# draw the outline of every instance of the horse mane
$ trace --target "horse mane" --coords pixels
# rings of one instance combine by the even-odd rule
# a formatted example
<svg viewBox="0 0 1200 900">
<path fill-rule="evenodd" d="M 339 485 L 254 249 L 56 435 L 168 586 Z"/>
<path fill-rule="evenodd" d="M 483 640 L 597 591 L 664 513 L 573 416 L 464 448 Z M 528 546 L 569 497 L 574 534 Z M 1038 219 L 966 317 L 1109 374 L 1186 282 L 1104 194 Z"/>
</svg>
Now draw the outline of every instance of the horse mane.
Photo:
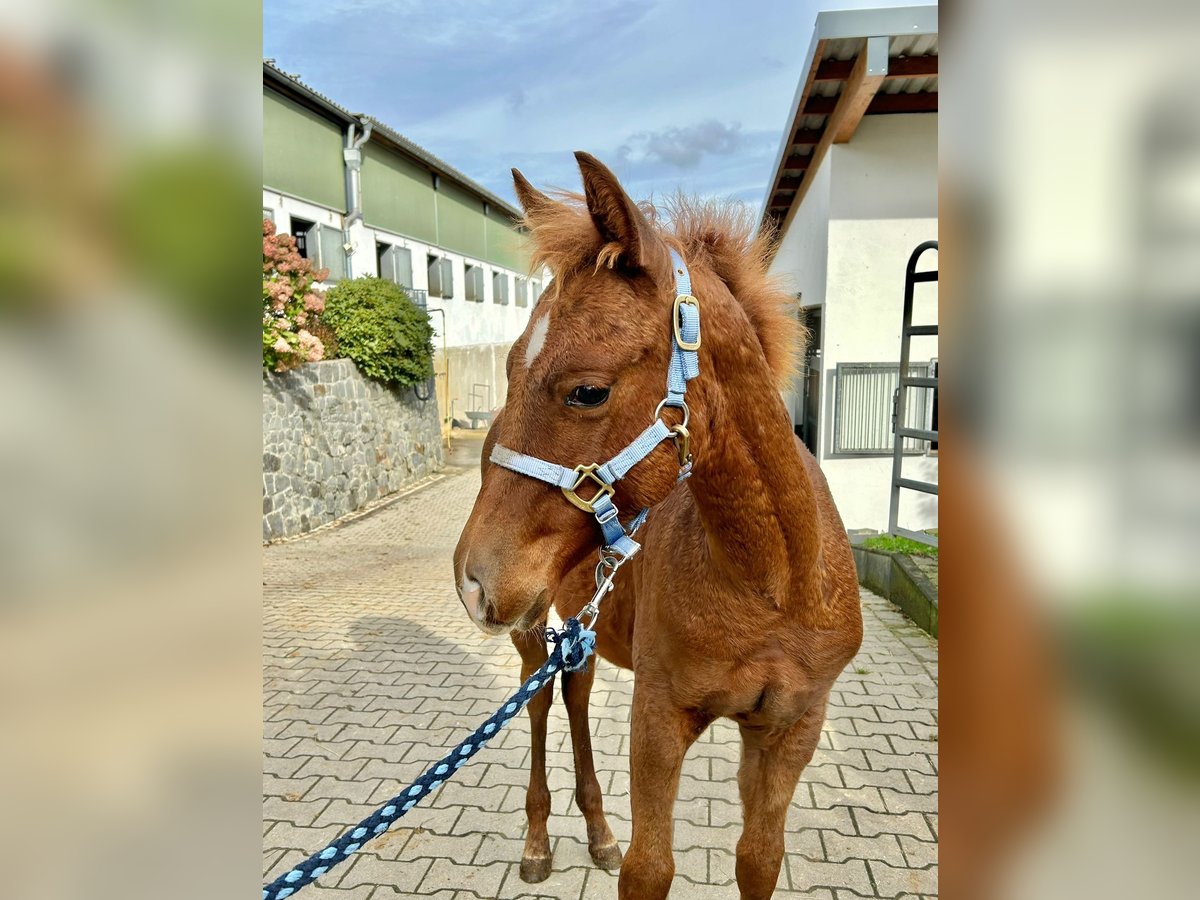
<svg viewBox="0 0 1200 900">
<path fill-rule="evenodd" d="M 692 267 L 706 267 L 722 280 L 747 314 L 778 386 L 786 388 L 794 376 L 808 332 L 798 319 L 795 299 L 766 271 L 776 238 L 774 229 L 765 225 L 756 231 L 752 214 L 744 204 L 694 198 L 678 193 L 669 198 L 662 213 L 649 202 L 638 206 L 662 239 L 680 251 Z M 524 218 L 532 249 L 532 269 L 548 266 L 558 282 L 572 274 L 617 265 L 622 249 L 617 242 L 606 243 L 594 225 L 582 194 L 556 190 L 551 196 L 556 200 Z"/>
</svg>

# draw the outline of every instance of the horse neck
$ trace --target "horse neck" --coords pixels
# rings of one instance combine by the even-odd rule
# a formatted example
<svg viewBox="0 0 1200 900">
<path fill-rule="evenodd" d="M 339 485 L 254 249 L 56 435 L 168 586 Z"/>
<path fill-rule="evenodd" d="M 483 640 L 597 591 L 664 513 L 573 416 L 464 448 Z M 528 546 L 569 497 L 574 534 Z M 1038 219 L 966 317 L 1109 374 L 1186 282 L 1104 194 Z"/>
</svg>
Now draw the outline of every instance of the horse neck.
<svg viewBox="0 0 1200 900">
<path fill-rule="evenodd" d="M 695 435 L 696 457 L 692 476 L 688 481 L 710 549 L 708 564 L 717 570 L 712 575 L 737 582 L 741 588 L 770 599 L 776 609 L 785 606 L 800 584 L 809 584 L 821 548 L 819 515 L 812 483 L 796 445 L 788 416 L 773 376 L 741 310 L 730 316 L 706 316 L 705 340 L 711 373 L 704 372 L 694 384 L 701 392 L 699 407 L 704 409 L 703 435 Z"/>
</svg>

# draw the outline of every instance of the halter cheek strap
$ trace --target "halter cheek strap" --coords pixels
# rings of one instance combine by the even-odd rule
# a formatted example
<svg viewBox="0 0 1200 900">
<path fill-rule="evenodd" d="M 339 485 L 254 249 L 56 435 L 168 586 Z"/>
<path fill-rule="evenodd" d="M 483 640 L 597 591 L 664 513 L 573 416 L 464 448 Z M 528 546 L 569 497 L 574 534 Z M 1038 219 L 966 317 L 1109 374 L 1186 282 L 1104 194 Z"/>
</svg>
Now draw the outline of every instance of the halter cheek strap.
<svg viewBox="0 0 1200 900">
<path fill-rule="evenodd" d="M 700 344 L 700 320 L 698 303 L 691 293 L 690 276 L 682 257 L 672 249 L 671 256 L 676 288 L 672 316 L 671 350 L 666 395 L 656 411 L 656 420 L 627 446 L 604 464 L 585 464 L 570 468 L 494 444 L 490 457 L 492 463 L 559 487 L 572 504 L 594 516 L 603 536 L 602 556 L 615 555 L 623 562 L 637 553 L 641 546 L 631 537 L 646 520 L 649 508 L 642 509 L 627 526 L 622 524 L 612 498 L 615 492 L 613 485 L 668 437 L 676 440 L 680 453 L 680 481 L 690 474 L 691 462 L 688 446 L 688 410 L 684 399 L 688 382 L 698 375 L 698 351 Z M 657 415 L 664 405 L 684 410 L 684 423 L 670 428 Z M 590 498 L 581 497 L 578 492 L 586 487 L 596 490 Z"/>
</svg>

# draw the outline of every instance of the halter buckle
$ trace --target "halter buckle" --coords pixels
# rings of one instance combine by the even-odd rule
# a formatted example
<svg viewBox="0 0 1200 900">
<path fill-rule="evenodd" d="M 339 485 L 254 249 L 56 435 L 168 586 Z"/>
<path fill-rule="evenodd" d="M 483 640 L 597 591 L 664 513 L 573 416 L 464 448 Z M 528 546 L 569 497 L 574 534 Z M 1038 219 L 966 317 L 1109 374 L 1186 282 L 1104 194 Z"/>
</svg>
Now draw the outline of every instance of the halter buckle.
<svg viewBox="0 0 1200 900">
<path fill-rule="evenodd" d="M 612 497 L 615 493 L 615 488 L 601 479 L 596 473 L 600 466 L 599 464 L 576 465 L 574 471 L 578 477 L 573 485 L 569 488 L 565 487 L 561 488 L 568 501 L 578 508 L 591 514 L 595 513 L 594 504 L 603 494 Z M 597 486 L 598 490 L 591 498 L 587 499 L 579 496 L 576 491 L 590 480 Z"/>
<path fill-rule="evenodd" d="M 690 433 L 685 425 L 681 424 L 671 428 L 672 439 L 676 447 L 681 468 L 685 467 L 691 460 L 690 443 Z"/>
<path fill-rule="evenodd" d="M 673 325 L 675 342 L 682 351 L 697 351 L 701 345 L 701 339 L 699 335 L 695 341 L 686 341 L 681 335 L 681 306 L 686 305 L 694 306 L 698 311 L 698 303 L 695 297 L 690 294 L 678 294 L 675 298 L 673 309 Z"/>
</svg>

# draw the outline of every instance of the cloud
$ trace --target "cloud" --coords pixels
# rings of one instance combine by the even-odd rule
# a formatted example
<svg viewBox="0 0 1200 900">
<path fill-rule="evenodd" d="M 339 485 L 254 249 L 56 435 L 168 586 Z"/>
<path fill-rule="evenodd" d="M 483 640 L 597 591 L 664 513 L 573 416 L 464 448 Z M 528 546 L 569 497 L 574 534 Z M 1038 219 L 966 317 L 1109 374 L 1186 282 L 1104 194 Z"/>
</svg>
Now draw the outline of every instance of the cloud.
<svg viewBox="0 0 1200 900">
<path fill-rule="evenodd" d="M 678 169 L 689 169 L 697 167 L 706 154 L 713 156 L 727 156 L 737 152 L 741 141 L 741 124 L 737 122 L 727 125 L 715 120 L 710 120 L 683 128 L 673 127 L 651 132 L 642 132 L 632 135 L 618 149 L 618 155 L 623 161 L 635 163 L 657 161 Z"/>
</svg>

